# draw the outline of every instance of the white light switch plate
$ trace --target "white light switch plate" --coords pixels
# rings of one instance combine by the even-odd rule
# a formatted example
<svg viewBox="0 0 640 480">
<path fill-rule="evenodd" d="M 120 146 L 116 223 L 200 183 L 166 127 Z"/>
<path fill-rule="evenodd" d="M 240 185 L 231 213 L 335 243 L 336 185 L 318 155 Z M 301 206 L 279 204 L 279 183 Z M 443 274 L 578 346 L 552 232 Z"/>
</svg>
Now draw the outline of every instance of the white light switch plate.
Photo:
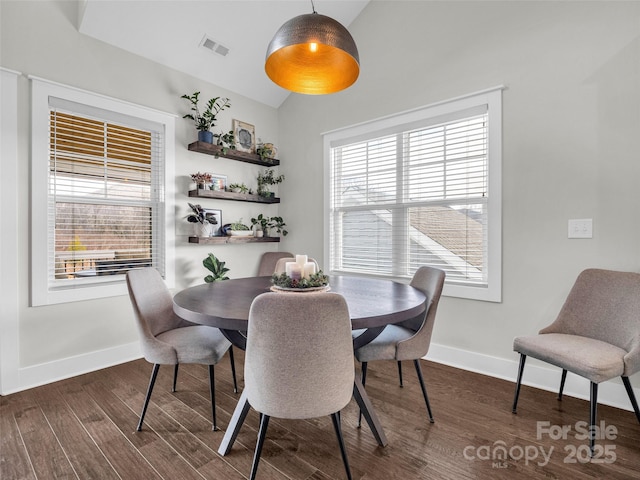
<svg viewBox="0 0 640 480">
<path fill-rule="evenodd" d="M 569 219 L 568 222 L 568 238 L 593 238 L 593 226 L 592 219 Z"/>
</svg>

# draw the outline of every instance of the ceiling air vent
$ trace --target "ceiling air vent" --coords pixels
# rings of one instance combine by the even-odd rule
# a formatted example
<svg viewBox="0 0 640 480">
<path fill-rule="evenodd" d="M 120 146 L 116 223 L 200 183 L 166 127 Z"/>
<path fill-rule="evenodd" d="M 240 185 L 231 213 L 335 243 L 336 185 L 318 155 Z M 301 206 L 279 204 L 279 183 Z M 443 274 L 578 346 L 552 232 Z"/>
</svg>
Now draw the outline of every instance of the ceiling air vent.
<svg viewBox="0 0 640 480">
<path fill-rule="evenodd" d="M 222 56 L 226 56 L 230 49 L 226 47 L 205 35 L 200 43 L 200 46 L 212 52 Z"/>
</svg>

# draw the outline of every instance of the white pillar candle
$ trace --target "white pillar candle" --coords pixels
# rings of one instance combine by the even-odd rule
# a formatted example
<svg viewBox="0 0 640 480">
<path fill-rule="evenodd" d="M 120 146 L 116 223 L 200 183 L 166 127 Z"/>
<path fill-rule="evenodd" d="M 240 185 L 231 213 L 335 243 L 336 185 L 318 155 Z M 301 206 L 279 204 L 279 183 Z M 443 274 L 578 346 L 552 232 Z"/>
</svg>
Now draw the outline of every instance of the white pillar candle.
<svg viewBox="0 0 640 480">
<path fill-rule="evenodd" d="M 302 273 L 303 271 L 298 263 L 290 262 L 292 263 L 289 276 L 292 280 L 300 280 L 302 277 Z"/>
<path fill-rule="evenodd" d="M 295 256 L 296 260 L 296 263 L 300 265 L 301 271 L 304 269 L 304 264 L 308 262 L 308 256 L 306 255 L 297 255 Z"/>
<path fill-rule="evenodd" d="M 304 265 L 303 274 L 303 278 L 308 278 L 316 273 L 315 264 L 316 263 L 310 262 L 306 262 Z"/>
<path fill-rule="evenodd" d="M 285 265 L 285 272 L 287 276 L 291 277 L 291 275 L 292 267 L 295 265 L 299 265 L 295 262 L 286 262 Z"/>
</svg>

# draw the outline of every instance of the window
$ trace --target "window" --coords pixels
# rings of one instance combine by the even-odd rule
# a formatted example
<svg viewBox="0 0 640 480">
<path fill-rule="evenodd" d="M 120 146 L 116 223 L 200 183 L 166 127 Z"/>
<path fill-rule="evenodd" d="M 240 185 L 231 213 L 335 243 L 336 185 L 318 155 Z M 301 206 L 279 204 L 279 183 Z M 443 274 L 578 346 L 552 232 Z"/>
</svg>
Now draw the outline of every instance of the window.
<svg viewBox="0 0 640 480">
<path fill-rule="evenodd" d="M 173 117 L 120 101 L 33 79 L 33 156 L 32 160 L 33 190 L 32 230 L 32 305 L 40 305 L 126 294 L 125 273 L 132 268 L 154 266 L 171 282 L 172 276 L 172 253 L 168 246 L 167 232 L 173 232 L 173 220 L 168 217 L 166 182 L 173 161 Z"/>
<path fill-rule="evenodd" d="M 409 279 L 419 266 L 426 265 L 442 269 L 447 273 L 444 295 L 492 301 L 501 300 L 501 135 L 501 89 L 494 89 L 325 134 L 325 147 L 329 194 L 327 256 L 332 273 L 384 276 L 397 279 Z"/>
</svg>

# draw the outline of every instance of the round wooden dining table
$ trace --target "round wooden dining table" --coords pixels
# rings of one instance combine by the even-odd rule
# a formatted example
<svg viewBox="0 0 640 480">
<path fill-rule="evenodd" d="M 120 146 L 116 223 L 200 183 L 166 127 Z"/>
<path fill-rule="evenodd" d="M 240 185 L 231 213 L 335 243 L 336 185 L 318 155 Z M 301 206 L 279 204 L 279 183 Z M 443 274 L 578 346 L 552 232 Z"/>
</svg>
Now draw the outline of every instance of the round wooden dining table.
<svg viewBox="0 0 640 480">
<path fill-rule="evenodd" d="M 426 311 L 425 295 L 419 290 L 406 284 L 385 280 L 345 276 L 329 276 L 329 291 L 343 296 L 347 302 L 353 330 L 363 329 L 363 333 L 354 340 L 354 348 L 371 341 L 389 324 L 397 323 L 414 318 Z M 178 292 L 173 299 L 173 309 L 178 316 L 195 323 L 220 328 L 223 333 L 236 347 L 244 349 L 246 344 L 246 331 L 251 304 L 258 295 L 271 291 L 271 276 L 235 279 L 198 285 Z M 354 397 L 360 408 L 379 445 L 384 446 L 388 443 L 382 427 L 358 376 L 354 382 Z M 249 404 L 243 391 L 218 451 L 222 455 L 226 455 L 230 451 L 249 409 Z M 286 292 L 281 294 L 298 295 L 313 294 L 298 292 Z"/>
</svg>

